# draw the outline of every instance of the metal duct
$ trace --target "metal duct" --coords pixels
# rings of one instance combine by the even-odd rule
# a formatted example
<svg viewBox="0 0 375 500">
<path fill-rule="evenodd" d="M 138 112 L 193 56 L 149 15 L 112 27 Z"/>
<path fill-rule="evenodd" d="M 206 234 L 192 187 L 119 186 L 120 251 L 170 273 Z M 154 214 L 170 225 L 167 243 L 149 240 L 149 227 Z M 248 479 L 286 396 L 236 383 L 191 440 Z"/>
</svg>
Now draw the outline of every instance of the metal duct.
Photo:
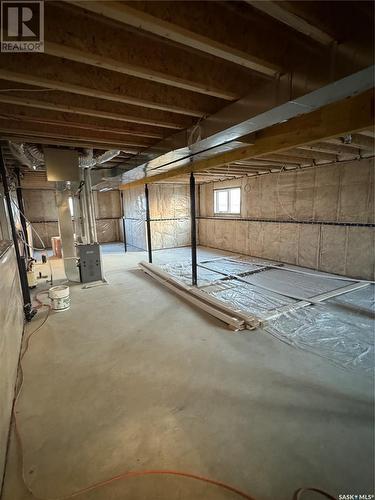
<svg viewBox="0 0 375 500">
<path fill-rule="evenodd" d="M 79 155 L 79 166 L 83 168 L 90 168 L 95 166 L 100 165 L 112 159 L 120 154 L 122 152 L 119 150 L 109 150 L 102 154 L 94 156 L 92 149 L 86 149 L 85 154 Z"/>
<path fill-rule="evenodd" d="M 22 163 L 27 165 L 31 169 L 35 170 L 44 164 L 44 158 L 43 151 L 39 150 L 38 146 L 31 144 L 17 143 L 13 143 L 9 141 L 9 146 L 10 150 L 14 157 Z"/>
<path fill-rule="evenodd" d="M 42 149 L 37 144 L 19 143 L 14 143 L 9 140 L 9 147 L 14 157 L 22 163 L 35 170 L 45 164 L 44 153 Z M 100 165 L 112 159 L 120 154 L 122 150 L 110 150 L 98 155 L 94 155 L 92 149 L 86 149 L 84 152 L 79 154 L 79 166 L 82 168 L 90 168 L 96 165 Z"/>
<path fill-rule="evenodd" d="M 290 100 L 290 86 L 287 75 L 279 80 L 271 82 L 260 90 L 258 95 L 240 99 L 199 123 L 198 135 L 195 142 L 193 137 L 198 128 L 191 130 L 190 137 L 186 141 L 186 131 L 179 132 L 163 140 L 122 163 L 121 165 L 126 172 L 122 176 L 122 182 L 126 183 L 158 173 L 171 170 L 176 167 L 187 164 L 193 160 L 209 158 L 219 153 L 236 149 L 251 141 L 251 134 L 257 131 L 288 120 L 326 105 L 365 91 L 374 86 L 374 65 L 327 85 L 295 99 Z"/>
</svg>

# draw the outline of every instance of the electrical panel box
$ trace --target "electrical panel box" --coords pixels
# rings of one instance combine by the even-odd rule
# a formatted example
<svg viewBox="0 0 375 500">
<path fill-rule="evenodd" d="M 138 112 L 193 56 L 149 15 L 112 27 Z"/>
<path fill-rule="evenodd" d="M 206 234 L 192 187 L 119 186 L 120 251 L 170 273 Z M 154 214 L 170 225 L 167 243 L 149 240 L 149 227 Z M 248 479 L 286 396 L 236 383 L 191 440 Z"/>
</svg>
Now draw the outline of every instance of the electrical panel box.
<svg viewBox="0 0 375 500">
<path fill-rule="evenodd" d="M 97 242 L 92 244 L 82 244 L 77 246 L 79 259 L 80 279 L 82 283 L 86 283 L 90 282 L 103 280 L 101 258 L 100 246 Z"/>
</svg>

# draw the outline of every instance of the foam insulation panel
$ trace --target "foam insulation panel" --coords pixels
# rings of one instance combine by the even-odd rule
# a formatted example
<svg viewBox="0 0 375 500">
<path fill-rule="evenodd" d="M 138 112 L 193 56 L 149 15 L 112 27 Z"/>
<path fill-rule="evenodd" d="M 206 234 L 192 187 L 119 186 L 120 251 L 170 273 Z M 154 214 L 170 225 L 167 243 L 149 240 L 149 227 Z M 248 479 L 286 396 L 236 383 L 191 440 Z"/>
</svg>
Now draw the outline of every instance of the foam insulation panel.
<svg viewBox="0 0 375 500">
<path fill-rule="evenodd" d="M 8 434 L 11 418 L 11 413 L 16 381 L 18 364 L 19 353 L 21 344 L 23 327 L 23 304 L 16 258 L 13 245 L 9 245 L 6 249 L 0 251 L 0 326 L 0 402 L 0 479 L 3 475 Z"/>
<path fill-rule="evenodd" d="M 269 219 L 268 221 L 260 220 L 242 221 L 227 219 L 202 219 L 198 220 L 199 241 L 201 245 L 279 261 L 363 279 L 374 279 L 374 261 L 375 233 L 373 227 L 347 225 L 344 223 L 374 224 L 374 159 L 364 159 L 327 166 L 322 166 L 309 169 L 254 177 L 245 177 L 228 181 L 200 185 L 200 217 L 214 217 L 213 209 L 214 205 L 213 196 L 214 189 L 229 187 L 241 187 L 241 218 L 258 219 Z M 339 223 L 336 225 L 322 224 L 324 222 Z"/>
</svg>

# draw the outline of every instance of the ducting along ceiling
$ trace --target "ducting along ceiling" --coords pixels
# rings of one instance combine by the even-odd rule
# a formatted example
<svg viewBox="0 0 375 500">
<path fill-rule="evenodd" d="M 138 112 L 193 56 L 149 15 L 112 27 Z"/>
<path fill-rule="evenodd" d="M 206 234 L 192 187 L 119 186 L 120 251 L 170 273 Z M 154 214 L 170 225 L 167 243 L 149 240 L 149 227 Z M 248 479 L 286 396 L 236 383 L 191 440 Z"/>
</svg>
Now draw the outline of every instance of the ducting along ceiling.
<svg viewBox="0 0 375 500">
<path fill-rule="evenodd" d="M 36 170 L 45 166 L 45 157 L 43 149 L 39 146 L 35 144 L 23 143 L 16 143 L 9 141 L 9 148 L 15 158 L 23 164 L 28 166 L 31 169 Z M 95 156 L 92 149 L 86 149 L 81 153 L 79 153 L 79 167 L 84 168 L 90 168 L 104 163 L 109 161 L 120 154 L 122 150 L 110 150 Z"/>
</svg>

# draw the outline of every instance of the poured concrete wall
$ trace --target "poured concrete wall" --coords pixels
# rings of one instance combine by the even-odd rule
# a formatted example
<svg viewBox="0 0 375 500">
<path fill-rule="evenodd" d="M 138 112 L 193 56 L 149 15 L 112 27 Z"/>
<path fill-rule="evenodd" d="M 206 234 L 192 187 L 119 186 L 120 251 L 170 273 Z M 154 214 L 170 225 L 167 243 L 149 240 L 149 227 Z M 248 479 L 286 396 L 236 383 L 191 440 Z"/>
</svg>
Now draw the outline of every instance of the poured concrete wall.
<svg viewBox="0 0 375 500">
<path fill-rule="evenodd" d="M 354 277 L 374 280 L 374 228 L 367 225 L 374 224 L 374 159 L 365 159 L 326 166 L 321 166 L 309 169 L 254 177 L 247 177 L 229 181 L 200 185 L 200 206 L 199 239 L 201 245 L 218 248 Z M 214 217 L 213 208 L 213 190 L 224 187 L 241 187 L 241 220 L 233 220 L 229 217 Z"/>
<path fill-rule="evenodd" d="M 187 185 L 175 184 L 151 184 L 149 187 L 149 194 L 152 244 L 153 249 L 171 248 L 175 247 L 186 246 L 190 244 L 190 207 L 189 188 Z M 141 249 L 147 249 L 146 226 L 146 210 L 144 188 L 142 187 L 124 191 L 124 207 L 126 230 L 126 238 L 128 244 Z"/>
<path fill-rule="evenodd" d="M 12 244 L 3 253 L 1 242 L 0 243 L 0 357 L 0 490 L 4 470 L 9 428 L 11 419 L 12 404 L 14 398 L 19 356 L 23 327 L 23 305 L 16 258 L 13 246 Z"/>
</svg>

